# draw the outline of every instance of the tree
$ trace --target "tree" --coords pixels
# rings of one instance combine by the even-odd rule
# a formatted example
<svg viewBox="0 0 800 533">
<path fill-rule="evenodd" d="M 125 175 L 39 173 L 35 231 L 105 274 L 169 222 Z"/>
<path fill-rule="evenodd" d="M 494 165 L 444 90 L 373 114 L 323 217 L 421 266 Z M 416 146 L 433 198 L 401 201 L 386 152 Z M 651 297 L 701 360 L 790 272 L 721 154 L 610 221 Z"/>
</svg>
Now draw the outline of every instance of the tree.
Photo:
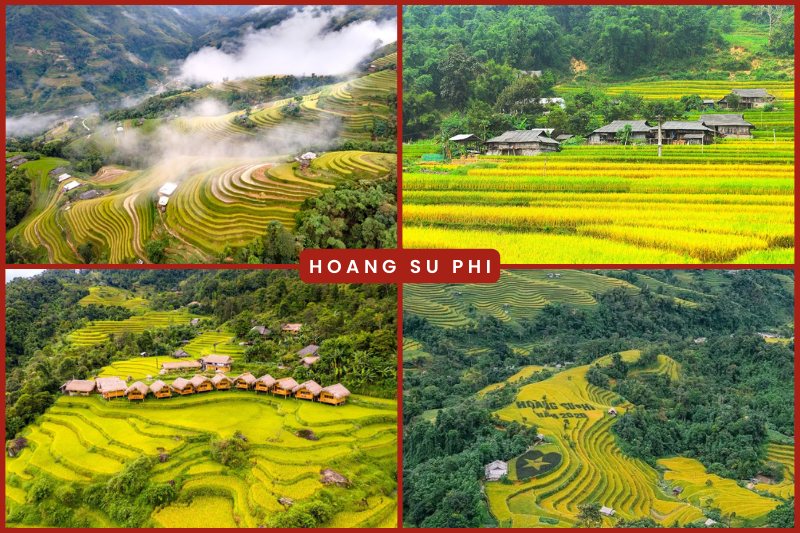
<svg viewBox="0 0 800 533">
<path fill-rule="evenodd" d="M 630 124 L 626 124 L 623 128 L 619 129 L 615 134 L 616 140 L 624 145 L 627 145 L 632 135 L 632 127 Z"/>
<path fill-rule="evenodd" d="M 469 98 L 471 83 L 479 71 L 479 67 L 476 61 L 466 53 L 461 44 L 449 47 L 446 56 L 439 66 L 441 76 L 440 87 L 441 99 L 446 102 L 448 106 L 457 109 L 464 109 Z"/>
<path fill-rule="evenodd" d="M 694 94 L 696 95 L 685 95 L 681 97 L 680 101 L 686 112 L 695 110 L 700 111 L 703 109 L 703 100 L 701 96 Z"/>
<path fill-rule="evenodd" d="M 521 76 L 515 80 L 499 94 L 496 103 L 497 110 L 507 113 L 518 115 L 525 115 L 532 116 L 539 115 L 543 112 L 543 107 L 539 102 L 541 91 L 537 78 L 530 76 Z"/>
<path fill-rule="evenodd" d="M 88 242 L 80 244 L 77 248 L 78 253 L 81 257 L 85 263 L 90 263 L 94 262 L 97 257 L 97 247 L 92 241 L 88 241 Z"/>
<path fill-rule="evenodd" d="M 163 262 L 166 257 L 166 252 L 169 242 L 169 238 L 165 237 L 160 239 L 154 239 L 147 242 L 145 246 L 145 253 L 150 261 L 157 264 Z"/>
<path fill-rule="evenodd" d="M 578 506 L 579 511 L 578 518 L 579 527 L 596 528 L 602 525 L 602 516 L 600 512 L 600 503 L 586 503 Z"/>
</svg>

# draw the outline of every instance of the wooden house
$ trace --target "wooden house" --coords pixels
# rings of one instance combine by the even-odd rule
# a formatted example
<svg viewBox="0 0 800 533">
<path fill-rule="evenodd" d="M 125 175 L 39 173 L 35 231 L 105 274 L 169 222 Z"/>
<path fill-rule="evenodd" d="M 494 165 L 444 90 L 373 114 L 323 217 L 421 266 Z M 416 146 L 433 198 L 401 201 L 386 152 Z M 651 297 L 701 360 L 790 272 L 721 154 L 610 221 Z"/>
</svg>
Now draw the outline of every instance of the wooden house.
<svg viewBox="0 0 800 533">
<path fill-rule="evenodd" d="M 178 378 L 173 381 L 171 387 L 173 392 L 180 395 L 189 395 L 195 392 L 194 388 L 191 382 L 184 378 Z"/>
<path fill-rule="evenodd" d="M 254 386 L 256 379 L 251 373 L 247 372 L 236 377 L 233 381 L 234 385 L 237 389 L 248 390 Z"/>
<path fill-rule="evenodd" d="M 732 95 L 738 97 L 739 101 L 739 108 L 751 109 L 754 108 L 761 108 L 770 103 L 775 102 L 775 97 L 762 88 L 754 89 L 733 89 L 730 94 L 718 101 L 719 107 L 724 108 L 731 108 Z"/>
<path fill-rule="evenodd" d="M 487 149 L 486 151 L 487 155 L 515 155 L 532 156 L 547 152 L 555 152 L 560 150 L 560 143 L 549 137 L 553 130 L 551 129 L 534 129 L 532 130 L 507 131 L 500 135 L 489 139 L 485 142 Z"/>
<path fill-rule="evenodd" d="M 95 389 L 96 385 L 94 381 L 90 380 L 75 380 L 73 379 L 63 384 L 60 388 L 61 392 L 70 396 L 89 396 Z"/>
<path fill-rule="evenodd" d="M 619 140 L 616 134 L 627 126 L 631 126 L 631 135 L 627 143 L 645 143 L 655 138 L 655 129 L 643 120 L 616 120 L 595 130 L 588 136 L 587 140 L 588 144 L 618 144 Z"/>
<path fill-rule="evenodd" d="M 270 391 L 273 386 L 276 382 L 275 378 L 268 374 L 267 374 L 257 379 L 254 387 L 256 392 L 262 392 L 266 393 Z"/>
<path fill-rule="evenodd" d="M 126 383 L 117 377 L 100 377 L 95 380 L 97 390 L 106 400 L 124 396 L 127 388 Z"/>
<path fill-rule="evenodd" d="M 292 395 L 295 387 L 299 385 L 293 378 L 289 377 L 285 377 L 278 380 L 273 384 L 271 391 L 272 395 L 278 395 L 286 397 Z"/>
<path fill-rule="evenodd" d="M 185 358 L 190 356 L 190 354 L 184 350 L 182 349 L 178 349 L 173 353 L 173 357 L 178 358 Z"/>
<path fill-rule="evenodd" d="M 699 121 L 664 121 L 661 126 L 662 134 L 662 141 L 666 144 L 709 144 L 713 141 L 714 131 L 703 124 Z"/>
<path fill-rule="evenodd" d="M 230 372 L 232 365 L 232 356 L 211 354 L 201 358 L 200 362 L 204 371 L 209 370 L 213 370 L 219 372 Z"/>
<path fill-rule="evenodd" d="M 313 380 L 309 380 L 297 386 L 293 389 L 293 393 L 296 398 L 315 401 L 323 388 Z"/>
<path fill-rule="evenodd" d="M 129 401 L 138 400 L 144 400 L 149 392 L 148 386 L 138 380 L 128 387 L 125 391 L 125 395 Z"/>
<path fill-rule="evenodd" d="M 756 127 L 744 119 L 742 114 L 705 114 L 700 116 L 700 122 L 712 130 L 716 136 L 727 138 L 753 138 L 752 131 Z"/>
<path fill-rule="evenodd" d="M 171 390 L 169 386 L 164 382 L 160 380 L 157 380 L 150 385 L 150 390 L 153 394 L 158 399 L 171 397 Z"/>
<path fill-rule="evenodd" d="M 300 323 L 289 323 L 281 325 L 281 331 L 285 333 L 295 334 L 299 334 L 301 330 L 303 325 Z"/>
<path fill-rule="evenodd" d="M 350 391 L 340 383 L 323 388 L 320 392 L 319 397 L 319 402 L 335 405 L 340 405 L 345 403 L 346 399 L 350 394 Z"/>
<path fill-rule="evenodd" d="M 211 382 L 217 390 L 229 390 L 232 385 L 231 379 L 227 377 L 224 373 L 219 373 L 211 378 Z"/>
<path fill-rule="evenodd" d="M 214 385 L 210 379 L 200 374 L 197 374 L 189 380 L 196 393 L 206 392 L 214 390 Z"/>
<path fill-rule="evenodd" d="M 202 364 L 197 361 L 181 361 L 179 362 L 168 362 L 162 363 L 161 367 L 163 372 L 179 372 L 191 370 L 198 370 L 202 369 Z"/>
</svg>

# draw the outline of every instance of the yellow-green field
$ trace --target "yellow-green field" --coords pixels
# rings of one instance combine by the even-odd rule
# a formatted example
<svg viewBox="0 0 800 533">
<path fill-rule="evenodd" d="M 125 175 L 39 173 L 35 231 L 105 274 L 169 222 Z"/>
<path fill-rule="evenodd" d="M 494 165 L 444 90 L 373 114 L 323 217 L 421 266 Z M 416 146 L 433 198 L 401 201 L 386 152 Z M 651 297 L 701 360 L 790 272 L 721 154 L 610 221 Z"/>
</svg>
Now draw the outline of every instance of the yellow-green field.
<svg viewBox="0 0 800 533">
<path fill-rule="evenodd" d="M 77 346 L 91 346 L 106 341 L 111 335 L 128 332 L 133 333 L 141 333 L 148 329 L 163 328 L 168 326 L 189 324 L 192 318 L 197 318 L 184 309 L 172 311 L 148 311 L 141 315 L 136 315 L 121 321 L 101 320 L 90 322 L 84 327 L 75 330 L 67 336 L 69 342 Z"/>
<path fill-rule="evenodd" d="M 753 140 L 724 140 L 709 146 L 667 145 L 660 159 L 654 145 L 567 145 L 560 152 L 537 156 L 483 156 L 477 164 L 455 165 L 422 164 L 403 174 L 404 246 L 411 248 L 498 248 L 503 263 L 792 263 L 794 250 L 794 98 L 792 82 L 756 82 L 777 96 L 776 111 L 747 111 L 744 116 L 758 127 Z M 673 81 L 628 84 L 603 88 L 612 95 L 627 90 L 648 98 L 678 98 L 686 93 L 718 98 L 728 93 L 731 82 L 701 82 Z M 418 156 L 437 147 L 428 143 L 411 144 L 404 156 L 407 165 L 419 163 Z M 560 87 L 565 94 L 579 87 Z"/>
<path fill-rule="evenodd" d="M 516 476 L 518 459 L 509 462 L 509 483 L 485 482 L 486 494 L 492 514 L 503 527 L 574 527 L 577 522 L 578 506 L 584 503 L 595 503 L 615 509 L 615 519 L 604 518 L 604 526 L 612 526 L 616 519 L 651 518 L 664 526 L 685 525 L 705 520 L 704 508 L 717 507 L 726 516 L 735 513 L 734 526 L 761 525 L 768 512 L 781 502 L 741 487 L 733 481 L 708 475 L 700 463 L 689 459 L 665 459 L 659 462 L 666 470 L 662 485 L 660 472 L 643 461 L 626 456 L 618 446 L 610 429 L 616 419 L 608 410 L 613 409 L 621 415 L 632 406 L 614 393 L 591 385 L 586 380 L 587 365 L 566 369 L 546 380 L 524 386 L 512 404 L 495 413 L 503 420 L 536 425 L 548 444 L 532 448 L 547 454 L 548 461 L 533 462 L 532 468 L 542 470 L 542 474 L 521 480 Z M 664 373 L 674 380 L 680 368 L 669 356 L 661 355 L 654 366 L 643 371 Z M 788 468 L 790 452 L 783 448 L 771 448 Z M 637 361 L 639 351 L 622 352 L 623 360 L 630 362 Z M 685 488 L 680 498 L 673 496 L 671 489 L 676 484 Z M 608 355 L 596 362 L 602 366 L 611 363 Z M 549 461 L 558 466 L 547 471 Z"/>
<path fill-rule="evenodd" d="M 163 527 L 257 527 L 285 509 L 277 500 L 285 496 L 299 503 L 321 491 L 320 470 L 331 467 L 351 480 L 351 487 L 330 489 L 342 506 L 329 525 L 347 527 L 395 527 L 397 506 L 394 485 L 396 469 L 396 404 L 392 401 L 357 396 L 340 407 L 238 391 L 220 392 L 158 400 L 151 398 L 139 404 L 120 399 L 107 402 L 98 397 L 61 397 L 39 420 L 22 431 L 30 444 L 19 456 L 6 461 L 7 516 L 26 501 L 27 488 L 42 473 L 79 487 L 102 480 L 120 471 L 125 463 L 141 455 L 155 456 L 166 451 L 170 459 L 155 466 L 153 482 L 175 482 L 179 488 L 179 502 L 153 512 L 152 525 Z M 230 438 L 237 429 L 246 436 L 251 447 L 252 466 L 242 471 L 232 471 L 210 458 L 208 438 Z M 97 510 L 88 515 L 94 527 L 113 525 Z M 300 429 L 311 429 L 320 440 L 310 441 L 294 435 Z"/>
<path fill-rule="evenodd" d="M 118 288 L 107 286 L 89 287 L 89 295 L 81 299 L 78 303 L 85 306 L 91 305 L 110 306 L 120 306 L 133 311 L 139 311 L 148 308 L 148 301 L 144 298 L 134 296 L 129 292 Z"/>
</svg>

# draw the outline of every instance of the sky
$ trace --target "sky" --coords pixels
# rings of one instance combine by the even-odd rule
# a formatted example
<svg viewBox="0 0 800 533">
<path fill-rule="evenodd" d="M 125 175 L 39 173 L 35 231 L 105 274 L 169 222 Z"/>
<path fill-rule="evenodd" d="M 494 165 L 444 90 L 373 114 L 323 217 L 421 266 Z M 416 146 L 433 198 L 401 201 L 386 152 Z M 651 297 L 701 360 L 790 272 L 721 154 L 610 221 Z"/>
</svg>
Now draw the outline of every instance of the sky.
<svg viewBox="0 0 800 533">
<path fill-rule="evenodd" d="M 6 269 L 6 284 L 16 278 L 25 277 L 32 277 L 45 271 L 43 269 Z"/>
</svg>

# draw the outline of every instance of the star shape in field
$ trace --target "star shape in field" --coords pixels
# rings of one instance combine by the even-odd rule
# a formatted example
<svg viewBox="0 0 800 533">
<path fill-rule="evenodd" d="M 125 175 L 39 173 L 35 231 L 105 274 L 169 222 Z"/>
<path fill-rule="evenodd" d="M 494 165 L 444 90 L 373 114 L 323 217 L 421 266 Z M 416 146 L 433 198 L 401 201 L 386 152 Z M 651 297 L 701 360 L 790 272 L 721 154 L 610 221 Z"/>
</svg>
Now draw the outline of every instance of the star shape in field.
<svg viewBox="0 0 800 533">
<path fill-rule="evenodd" d="M 543 456 L 542 457 L 538 457 L 534 459 L 525 459 L 525 466 L 530 467 L 534 470 L 538 472 L 542 468 L 551 464 L 553 464 L 545 460 Z"/>
</svg>

